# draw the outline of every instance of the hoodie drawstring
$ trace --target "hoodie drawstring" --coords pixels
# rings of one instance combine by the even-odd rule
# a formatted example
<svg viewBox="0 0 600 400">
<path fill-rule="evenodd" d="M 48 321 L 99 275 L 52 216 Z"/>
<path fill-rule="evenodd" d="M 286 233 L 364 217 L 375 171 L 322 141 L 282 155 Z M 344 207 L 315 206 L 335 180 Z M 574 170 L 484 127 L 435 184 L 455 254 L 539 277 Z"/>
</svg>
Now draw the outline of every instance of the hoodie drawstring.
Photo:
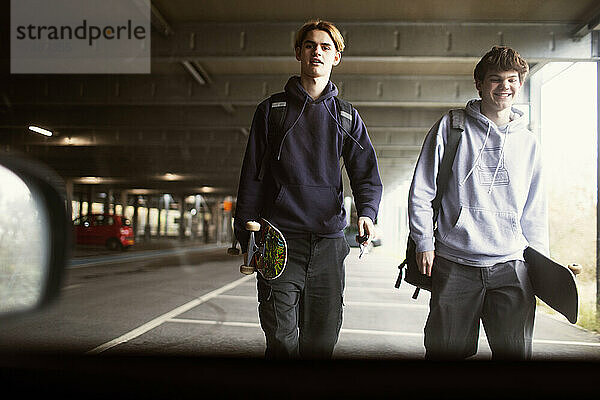
<svg viewBox="0 0 600 400">
<path fill-rule="evenodd" d="M 488 123 L 488 127 L 485 139 L 482 146 L 480 151 L 477 156 L 472 167 L 465 178 L 464 179 L 460 184 L 461 186 L 465 184 L 465 183 L 471 175 L 476 167 L 477 167 L 479 160 L 485 148 L 488 138 L 489 138 L 491 126 L 489 122 Z"/>
<path fill-rule="evenodd" d="M 364 147 L 345 129 L 341 123 L 333 114 L 330 110 L 325 101 L 323 103 L 328 112 L 332 118 L 336 123 L 342 130 L 342 137 L 345 134 L 349 137 L 359 146 L 361 150 L 364 150 Z"/>
<path fill-rule="evenodd" d="M 305 97 L 304 103 L 298 116 L 294 122 L 291 126 L 285 133 L 282 139 L 279 149 L 278 153 L 277 160 L 280 160 L 280 158 L 282 150 L 283 145 L 286 138 L 289 133 L 294 127 L 297 123 L 301 117 L 304 110 L 308 102 L 308 97 Z"/>
</svg>

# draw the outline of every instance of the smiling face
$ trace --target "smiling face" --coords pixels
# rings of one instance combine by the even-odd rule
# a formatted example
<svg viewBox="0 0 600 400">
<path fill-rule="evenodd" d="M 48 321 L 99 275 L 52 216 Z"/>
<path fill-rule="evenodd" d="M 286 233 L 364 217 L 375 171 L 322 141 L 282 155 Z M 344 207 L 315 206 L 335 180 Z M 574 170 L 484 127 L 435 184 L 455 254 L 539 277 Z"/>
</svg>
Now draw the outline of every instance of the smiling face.
<svg viewBox="0 0 600 400">
<path fill-rule="evenodd" d="M 499 112 L 510 108 L 513 104 L 523 84 L 519 77 L 518 72 L 514 70 L 506 71 L 501 71 L 489 70 L 482 81 L 475 82 L 482 100 L 483 106 L 487 109 Z"/>
<path fill-rule="evenodd" d="M 338 65 L 341 59 L 341 53 L 337 51 L 334 42 L 326 31 L 315 29 L 307 33 L 302 43 L 301 47 L 296 47 L 296 59 L 301 63 L 301 75 L 310 78 L 329 77 L 333 66 Z"/>
</svg>

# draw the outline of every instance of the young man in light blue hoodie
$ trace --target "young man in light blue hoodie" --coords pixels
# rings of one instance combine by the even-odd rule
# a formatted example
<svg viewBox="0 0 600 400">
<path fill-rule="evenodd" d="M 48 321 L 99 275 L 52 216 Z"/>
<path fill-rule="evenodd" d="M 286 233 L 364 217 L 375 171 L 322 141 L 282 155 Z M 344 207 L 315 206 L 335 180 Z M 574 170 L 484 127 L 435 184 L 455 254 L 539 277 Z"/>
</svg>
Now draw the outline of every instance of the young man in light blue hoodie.
<svg viewBox="0 0 600 400">
<path fill-rule="evenodd" d="M 479 61 L 474 72 L 475 83 L 481 99 L 469 101 L 466 105 L 464 127 L 436 222 L 434 227 L 432 202 L 436 195 L 436 179 L 450 128 L 449 114 L 444 115 L 430 130 L 425 140 L 415 170 L 409 196 L 410 235 L 416 244 L 417 260 L 421 273 L 432 276 L 430 310 L 425 329 L 426 359 L 465 358 L 477 353 L 480 319 L 483 323 L 494 358 L 530 359 L 535 307 L 535 300 L 522 253 L 528 245 L 548 255 L 548 236 L 546 202 L 541 177 L 541 151 L 537 138 L 527 128 L 527 122 L 522 112 L 512 106 L 522 86 L 529 69 L 526 61 L 512 48 L 495 46 Z"/>
</svg>

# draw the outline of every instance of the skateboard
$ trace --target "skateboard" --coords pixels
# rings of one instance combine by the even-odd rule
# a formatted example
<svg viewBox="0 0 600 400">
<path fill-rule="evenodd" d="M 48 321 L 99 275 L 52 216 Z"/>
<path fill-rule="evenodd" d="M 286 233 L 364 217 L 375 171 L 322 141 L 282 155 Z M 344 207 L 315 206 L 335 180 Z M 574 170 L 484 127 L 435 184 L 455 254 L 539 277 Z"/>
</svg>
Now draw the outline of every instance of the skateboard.
<svg viewBox="0 0 600 400">
<path fill-rule="evenodd" d="M 524 256 L 525 260 L 528 265 L 528 274 L 536 296 L 549 306 L 563 315 L 572 323 L 576 323 L 578 315 L 578 295 L 575 277 L 581 270 L 580 266 L 576 264 L 571 264 L 567 267 L 563 266 L 548 258 L 529 246 L 524 252 Z"/>
<path fill-rule="evenodd" d="M 240 267 L 240 272 L 244 274 L 249 275 L 257 271 L 266 279 L 270 280 L 278 278 L 283 272 L 287 263 L 287 243 L 282 233 L 267 220 L 261 219 L 261 223 L 254 221 L 248 221 L 246 224 L 246 229 L 251 232 L 248 245 L 248 265 L 245 264 Z"/>
</svg>

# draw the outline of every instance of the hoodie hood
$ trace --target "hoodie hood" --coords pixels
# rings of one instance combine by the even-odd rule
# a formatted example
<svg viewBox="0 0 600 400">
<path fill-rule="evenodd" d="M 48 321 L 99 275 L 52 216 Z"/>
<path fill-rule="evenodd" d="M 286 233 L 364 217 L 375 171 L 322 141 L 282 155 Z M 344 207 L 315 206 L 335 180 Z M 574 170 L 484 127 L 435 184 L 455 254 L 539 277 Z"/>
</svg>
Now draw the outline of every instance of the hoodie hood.
<svg viewBox="0 0 600 400">
<path fill-rule="evenodd" d="M 302 85 L 301 80 L 299 76 L 294 76 L 290 78 L 285 86 L 285 91 L 290 99 L 296 99 L 302 103 L 307 102 L 319 103 L 332 98 L 338 95 L 338 90 L 336 86 L 329 80 L 321 95 L 317 100 L 312 99 L 312 98 L 306 91 Z"/>
<path fill-rule="evenodd" d="M 289 104 L 288 104 L 286 121 L 293 121 L 292 123 L 284 127 L 285 131 L 277 153 L 277 159 L 281 159 L 281 154 L 285 141 L 303 115 L 308 105 L 320 107 L 324 107 L 328 114 L 336 124 L 340 133 L 341 131 L 341 136 L 348 135 L 362 150 L 363 147 L 350 133 L 345 130 L 335 114 L 334 97 L 338 95 L 338 88 L 329 80 L 319 98 L 315 100 L 308 94 L 302 84 L 299 76 L 293 76 L 288 81 L 285 87 L 285 90 Z"/>
<path fill-rule="evenodd" d="M 482 125 L 482 131 L 486 132 L 483 144 L 471 168 L 461 183 L 461 186 L 465 184 L 477 167 L 491 135 L 496 135 L 500 136 L 500 153 L 497 164 L 495 167 L 488 193 L 489 195 L 493 190 L 496 179 L 505 155 L 506 142 L 508 141 L 510 132 L 514 132 L 519 130 L 526 129 L 524 114 L 519 110 L 515 108 L 511 108 L 510 121 L 506 124 L 499 127 L 491 120 L 481 113 L 481 100 L 470 100 L 466 106 L 466 113 L 478 123 Z"/>
<path fill-rule="evenodd" d="M 467 104 L 465 109 L 468 115 L 476 120 L 480 121 L 488 126 L 490 125 L 495 126 L 495 125 L 491 120 L 481 113 L 481 99 L 477 100 L 470 100 Z M 508 127 L 508 131 L 515 131 L 521 129 L 526 129 L 526 123 L 525 118 L 523 118 L 524 113 L 521 111 L 511 106 L 510 122 L 506 125 L 501 126 L 496 128 L 501 128 L 503 131 L 505 127 Z"/>
</svg>

